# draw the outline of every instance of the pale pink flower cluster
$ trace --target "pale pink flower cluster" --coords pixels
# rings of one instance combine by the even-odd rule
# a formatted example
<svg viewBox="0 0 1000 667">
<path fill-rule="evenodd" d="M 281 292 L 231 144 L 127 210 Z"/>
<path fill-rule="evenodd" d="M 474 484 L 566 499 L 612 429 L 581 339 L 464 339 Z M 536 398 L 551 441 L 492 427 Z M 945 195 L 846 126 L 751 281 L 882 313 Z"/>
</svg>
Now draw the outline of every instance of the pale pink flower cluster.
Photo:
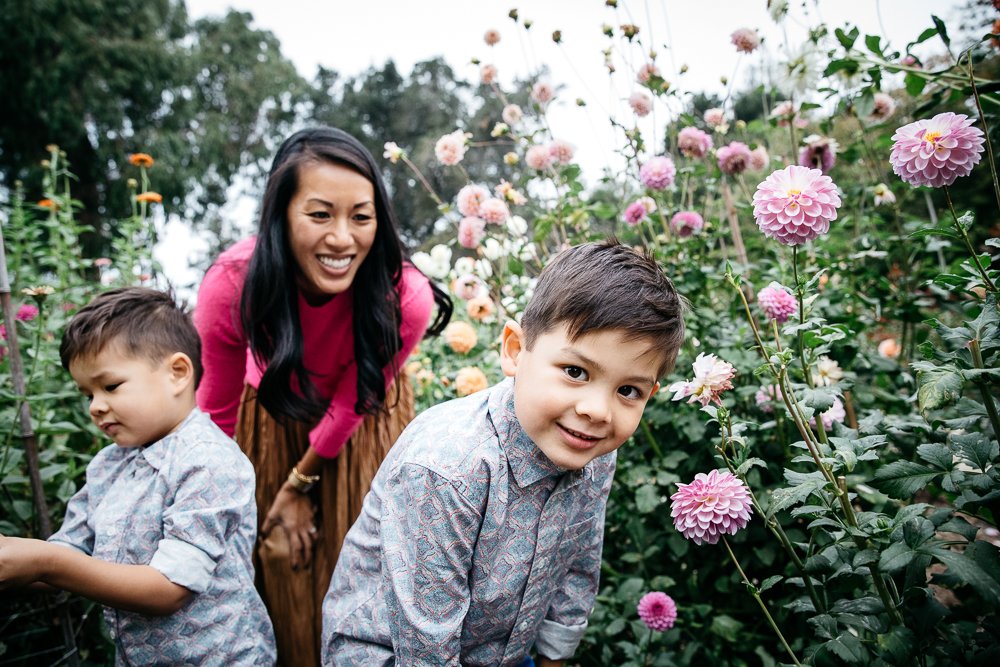
<svg viewBox="0 0 1000 667">
<path fill-rule="evenodd" d="M 896 107 L 896 102 L 890 95 L 879 92 L 873 95 L 874 105 L 870 114 L 871 118 L 878 121 L 886 120 L 894 114 Z"/>
<path fill-rule="evenodd" d="M 535 83 L 531 91 L 531 99 L 540 105 L 544 105 L 553 99 L 554 95 L 554 90 L 551 84 L 540 80 L 539 82 Z"/>
<path fill-rule="evenodd" d="M 770 157 L 765 147 L 763 146 L 759 146 L 752 150 L 750 156 L 750 161 L 749 168 L 755 171 L 761 171 L 770 165 Z"/>
<path fill-rule="evenodd" d="M 837 210 L 842 203 L 833 181 L 818 170 L 795 165 L 775 171 L 759 184 L 753 198 L 755 220 L 764 234 L 786 245 L 799 245 L 826 233 L 829 229 L 830 223 L 837 218 Z"/>
<path fill-rule="evenodd" d="M 758 302 L 767 317 L 776 321 L 780 324 L 786 322 L 797 309 L 797 301 L 787 288 L 776 282 L 771 282 L 768 286 L 760 290 L 757 296 Z"/>
<path fill-rule="evenodd" d="M 635 114 L 640 117 L 646 117 L 652 110 L 652 100 L 650 96 L 644 92 L 640 91 L 635 91 L 630 96 L 628 102 Z"/>
<path fill-rule="evenodd" d="M 516 104 L 508 104 L 503 109 L 501 113 L 502 119 L 511 126 L 515 125 L 522 119 L 523 115 L 522 109 Z"/>
<path fill-rule="evenodd" d="M 683 155 L 690 158 L 700 158 L 704 156 L 712 146 L 712 140 L 709 134 L 695 127 L 685 127 L 678 132 L 678 148 Z"/>
<path fill-rule="evenodd" d="M 495 65 L 489 64 L 483 64 L 480 69 L 481 82 L 486 85 L 492 84 L 496 79 L 498 71 Z"/>
<path fill-rule="evenodd" d="M 662 78 L 660 71 L 654 62 L 647 62 L 640 67 L 637 73 L 637 82 L 644 84 L 648 83 L 650 79 L 654 77 L 658 78 Z"/>
<path fill-rule="evenodd" d="M 733 365 L 720 359 L 713 354 L 700 353 L 692 365 L 694 376 L 693 380 L 675 382 L 669 387 L 668 391 L 674 392 L 673 401 L 677 401 L 690 396 L 688 403 L 700 402 L 703 407 L 713 403 L 721 405 L 721 393 L 733 387 L 731 380 L 736 375 L 736 370 Z"/>
<path fill-rule="evenodd" d="M 745 53 L 751 53 L 759 47 L 761 40 L 759 36 L 755 30 L 748 28 L 739 28 L 731 34 L 731 40 L 738 52 Z"/>
<path fill-rule="evenodd" d="M 641 598 L 637 606 L 637 613 L 647 628 L 657 631 L 664 631 L 674 626 L 677 616 L 677 609 L 674 600 L 663 592 L 655 591 L 646 594 Z"/>
<path fill-rule="evenodd" d="M 673 215 L 669 224 L 671 231 L 681 237 L 689 237 L 701 231 L 704 226 L 704 220 L 702 216 L 695 211 L 681 211 Z"/>
<path fill-rule="evenodd" d="M 967 176 L 981 159 L 981 155 L 984 150 L 984 135 L 980 129 L 972 126 L 975 121 L 964 114 L 945 112 L 931 118 L 917 121 L 899 128 L 892 137 L 895 142 L 890 154 L 890 162 L 895 173 L 912 186 L 928 186 L 935 187 L 950 186 L 959 177 Z"/>
<path fill-rule="evenodd" d="M 486 223 L 497 224 L 502 224 L 510 215 L 509 210 L 505 202 L 498 198 L 490 197 L 481 203 L 479 209 L 479 215 Z"/>
<path fill-rule="evenodd" d="M 723 109 L 719 108 L 709 108 L 704 113 L 703 117 L 706 124 L 713 128 L 721 128 L 725 123 L 725 114 Z"/>
<path fill-rule="evenodd" d="M 671 496 L 671 514 L 675 528 L 686 538 L 698 544 L 716 544 L 723 535 L 733 535 L 747 525 L 752 513 L 752 506 L 748 490 L 741 480 L 728 471 L 714 470 L 707 474 L 699 472 L 690 484 L 678 483 L 678 491 Z"/>
<path fill-rule="evenodd" d="M 458 234 L 458 238 L 459 244 L 466 248 L 471 249 L 476 249 L 485 237 L 485 221 L 479 217 L 467 216 L 461 219 L 459 223 Z"/>
<path fill-rule="evenodd" d="M 891 205 L 896 202 L 896 197 L 889 187 L 885 183 L 880 183 L 874 187 L 874 203 L 876 206 Z"/>
<path fill-rule="evenodd" d="M 441 164 L 448 166 L 453 166 L 461 162 L 466 151 L 466 133 L 460 130 L 456 130 L 439 138 L 435 145 L 435 156 Z"/>
<path fill-rule="evenodd" d="M 548 144 L 547 149 L 554 163 L 563 165 L 568 164 L 572 161 L 575 151 L 575 147 L 571 144 L 563 140 L 554 140 Z"/>
<path fill-rule="evenodd" d="M 472 274 L 464 274 L 456 278 L 452 285 L 452 291 L 465 302 L 477 297 L 488 294 L 488 289 L 483 281 L 479 277 Z"/>
<path fill-rule="evenodd" d="M 819 415 L 821 419 L 825 430 L 828 431 L 832 429 L 834 423 L 843 423 L 846 417 L 846 411 L 843 402 L 838 398 L 834 398 L 833 405 L 827 410 Z M 810 420 L 810 425 L 815 427 L 816 423 L 814 416 Z"/>
<path fill-rule="evenodd" d="M 489 191 L 486 187 L 475 184 L 468 184 L 460 189 L 456 198 L 458 212 L 464 216 L 479 216 L 479 208 L 483 201 L 490 197 Z"/>
<path fill-rule="evenodd" d="M 724 174 L 733 175 L 739 174 L 746 171 L 751 162 L 751 152 L 748 146 L 742 142 L 734 141 L 729 144 L 719 148 L 716 154 L 719 167 Z"/>
<path fill-rule="evenodd" d="M 654 190 L 662 190 L 668 188 L 673 184 L 676 173 L 676 168 L 672 159 L 668 156 L 655 156 L 646 161 L 640 168 L 639 177 L 644 186 Z"/>
<path fill-rule="evenodd" d="M 624 221 L 631 225 L 635 225 L 646 219 L 648 213 L 644 204 L 638 200 L 628 205 L 625 210 L 623 216 Z"/>
<path fill-rule="evenodd" d="M 798 128 L 802 128 L 808 125 L 808 120 L 799 116 L 791 100 L 786 100 L 777 104 L 771 112 L 768 118 L 776 120 L 779 126 L 785 127 L 792 123 Z"/>
<path fill-rule="evenodd" d="M 511 183 L 505 180 L 501 180 L 494 190 L 497 196 L 506 201 L 516 205 L 523 205 L 527 200 L 525 196 L 515 189 Z"/>
<path fill-rule="evenodd" d="M 484 39 L 485 43 L 489 46 L 493 46 L 499 42 L 501 37 L 499 31 L 495 29 L 488 29 L 484 35 Z"/>
<path fill-rule="evenodd" d="M 780 386 L 775 384 L 769 384 L 760 388 L 755 394 L 755 402 L 762 412 L 769 414 L 774 412 L 774 408 L 772 404 L 783 400 Z"/>
<path fill-rule="evenodd" d="M 525 162 L 531 168 L 540 171 L 544 170 L 551 166 L 552 162 L 552 158 L 547 147 L 540 145 L 534 145 L 529 148 L 525 155 Z"/>
</svg>

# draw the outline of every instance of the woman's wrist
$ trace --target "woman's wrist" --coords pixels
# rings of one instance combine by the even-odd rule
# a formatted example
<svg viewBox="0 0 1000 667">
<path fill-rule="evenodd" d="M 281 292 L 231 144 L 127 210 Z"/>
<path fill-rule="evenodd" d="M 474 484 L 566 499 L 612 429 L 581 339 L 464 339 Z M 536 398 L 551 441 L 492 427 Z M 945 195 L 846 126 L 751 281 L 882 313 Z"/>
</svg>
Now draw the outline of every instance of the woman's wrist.
<svg viewBox="0 0 1000 667">
<path fill-rule="evenodd" d="M 286 485 L 299 492 L 304 494 L 310 491 L 320 478 L 320 474 L 310 475 L 306 475 L 300 472 L 297 466 L 293 466 L 286 481 Z"/>
</svg>

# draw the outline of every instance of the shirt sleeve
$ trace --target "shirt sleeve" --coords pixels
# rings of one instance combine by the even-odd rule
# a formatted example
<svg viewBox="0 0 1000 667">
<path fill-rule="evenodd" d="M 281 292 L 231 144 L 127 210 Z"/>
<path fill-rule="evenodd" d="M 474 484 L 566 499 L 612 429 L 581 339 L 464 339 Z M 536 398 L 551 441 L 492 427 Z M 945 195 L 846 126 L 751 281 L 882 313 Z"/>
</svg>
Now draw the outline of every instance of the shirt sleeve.
<svg viewBox="0 0 1000 667">
<path fill-rule="evenodd" d="M 403 665 L 460 665 L 461 633 L 471 600 L 469 581 L 474 550 L 482 520 L 480 512 L 447 480 L 422 466 L 404 464 L 387 480 L 380 524 L 380 536 L 383 555 L 383 585 L 390 624 L 390 632 L 396 663 Z"/>
<path fill-rule="evenodd" d="M 197 391 L 197 403 L 228 436 L 233 437 L 239 404 L 246 376 L 247 341 L 240 322 L 239 309 L 243 281 L 238 279 L 238 268 L 231 263 L 217 262 L 207 272 L 200 286 L 193 320 L 202 342 L 202 355 L 203 375 Z"/>
<path fill-rule="evenodd" d="M 68 503 L 64 520 L 59 530 L 48 538 L 47 541 L 72 547 L 89 556 L 94 554 L 95 536 L 92 528 L 88 521 L 89 513 L 90 488 L 87 482 L 83 487 L 74 494 Z"/>
<path fill-rule="evenodd" d="M 254 505 L 254 477 L 249 463 L 227 456 L 218 456 L 206 459 L 203 455 L 197 464 L 183 466 L 172 483 L 176 489 L 173 500 L 163 513 L 163 536 L 150 562 L 150 566 L 158 570 L 171 581 L 196 593 L 207 590 L 217 565 L 226 553 L 228 541 L 238 529 L 246 514 Z M 215 452 L 206 451 L 208 447 L 199 444 L 192 454 L 220 454 L 226 450 L 215 448 Z"/>
<path fill-rule="evenodd" d="M 340 379 L 330 403 L 330 407 L 310 433 L 310 444 L 316 453 L 325 458 L 334 458 L 364 419 L 355 410 L 357 399 L 357 365 L 352 361 Z M 394 360 L 394 365 L 383 370 L 387 389 L 395 378 L 394 368 L 401 368 L 412 351 L 422 338 L 429 324 L 434 305 L 433 294 L 426 278 L 414 269 L 404 271 L 403 286 L 400 305 L 402 318 L 400 333 L 402 345 Z"/>
</svg>

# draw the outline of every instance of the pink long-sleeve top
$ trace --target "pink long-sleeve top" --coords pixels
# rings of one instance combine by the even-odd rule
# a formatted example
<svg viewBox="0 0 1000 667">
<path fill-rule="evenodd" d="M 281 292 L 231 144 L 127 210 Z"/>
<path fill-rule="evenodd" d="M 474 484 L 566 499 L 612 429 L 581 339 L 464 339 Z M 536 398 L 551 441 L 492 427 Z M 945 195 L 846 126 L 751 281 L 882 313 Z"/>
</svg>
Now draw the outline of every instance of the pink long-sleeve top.
<svg viewBox="0 0 1000 667">
<path fill-rule="evenodd" d="M 200 287 L 193 319 L 202 340 L 203 377 L 197 392 L 197 403 L 230 437 L 234 433 L 238 408 L 245 382 L 257 388 L 265 367 L 259 366 L 254 359 L 240 320 L 240 301 L 247 269 L 256 239 L 249 238 L 224 251 L 208 271 Z M 353 290 L 348 290 L 317 307 L 309 305 L 300 292 L 297 297 L 304 348 L 304 362 L 320 395 L 331 399 L 327 411 L 310 433 L 310 444 L 318 455 L 328 458 L 335 457 L 364 418 L 355 412 L 357 372 L 354 356 L 352 321 Z M 397 287 L 402 317 L 401 331 L 402 347 L 395 360 L 399 368 L 427 330 L 434 304 L 432 292 L 427 278 L 411 265 L 406 264 Z M 387 388 L 393 379 L 392 368 L 384 369 Z"/>
</svg>

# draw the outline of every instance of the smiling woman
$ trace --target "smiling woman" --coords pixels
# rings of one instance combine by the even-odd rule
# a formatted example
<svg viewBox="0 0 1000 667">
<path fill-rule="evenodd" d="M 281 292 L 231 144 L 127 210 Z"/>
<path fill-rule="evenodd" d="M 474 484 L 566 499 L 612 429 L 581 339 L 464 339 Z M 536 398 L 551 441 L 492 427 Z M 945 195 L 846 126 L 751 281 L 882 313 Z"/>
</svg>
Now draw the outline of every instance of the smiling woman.
<svg viewBox="0 0 1000 667">
<path fill-rule="evenodd" d="M 203 341 L 205 375 L 198 392 L 198 403 L 238 443 L 256 467 L 259 537 L 255 557 L 257 583 L 274 623 L 280 664 L 318 665 L 320 607 L 345 534 L 360 511 L 363 499 L 383 457 L 413 414 L 411 389 L 401 374 L 402 363 L 425 332 L 438 333 L 450 317 L 451 301 L 407 260 L 391 205 L 371 154 L 354 137 L 333 128 L 318 128 L 298 132 L 283 142 L 273 162 L 264 195 L 258 235 L 225 250 L 206 275 L 199 292 L 195 321 Z M 439 315 L 429 327 L 435 301 Z"/>
</svg>

